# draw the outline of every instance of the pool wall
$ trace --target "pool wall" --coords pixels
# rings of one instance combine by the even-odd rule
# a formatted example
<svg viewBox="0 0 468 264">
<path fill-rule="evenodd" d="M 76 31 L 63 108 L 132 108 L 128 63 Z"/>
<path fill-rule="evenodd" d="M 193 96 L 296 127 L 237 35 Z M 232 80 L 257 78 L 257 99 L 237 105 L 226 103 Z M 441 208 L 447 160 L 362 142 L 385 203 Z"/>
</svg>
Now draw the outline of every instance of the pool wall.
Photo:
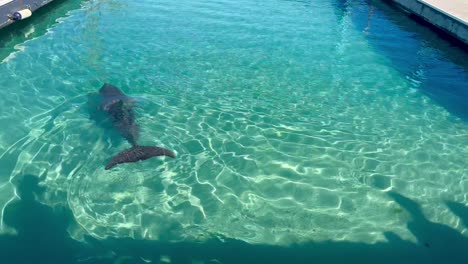
<svg viewBox="0 0 468 264">
<path fill-rule="evenodd" d="M 0 0 L 0 29 L 9 25 L 16 21 L 10 18 L 17 11 L 25 9 L 29 9 L 33 12 L 45 5 L 53 1 L 54 0 Z"/>
<path fill-rule="evenodd" d="M 411 0 L 390 0 L 397 4 L 410 13 L 420 18 L 439 29 L 440 29 L 452 36 L 461 41 L 466 45 L 468 45 L 468 32 L 467 13 L 462 12 L 458 12 L 455 10 L 462 10 L 468 5 L 462 1 L 456 1 L 448 5 L 442 1 L 433 0 L 429 1 Z"/>
</svg>

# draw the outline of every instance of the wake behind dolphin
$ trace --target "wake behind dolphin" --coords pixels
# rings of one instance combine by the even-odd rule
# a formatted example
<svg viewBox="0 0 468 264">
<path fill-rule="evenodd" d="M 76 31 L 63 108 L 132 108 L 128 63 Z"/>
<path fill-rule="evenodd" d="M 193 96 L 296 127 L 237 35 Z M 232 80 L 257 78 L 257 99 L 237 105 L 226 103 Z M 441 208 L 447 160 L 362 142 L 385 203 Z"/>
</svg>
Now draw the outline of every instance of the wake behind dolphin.
<svg viewBox="0 0 468 264">
<path fill-rule="evenodd" d="M 97 110 L 105 113 L 110 118 L 113 128 L 120 132 L 120 133 L 132 146 L 131 148 L 123 151 L 111 158 L 111 159 L 104 168 L 107 170 L 119 164 L 134 162 L 147 159 L 158 156 L 167 156 L 175 158 L 175 154 L 171 151 L 166 149 L 154 146 L 141 146 L 137 143 L 139 135 L 139 127 L 135 119 L 135 114 L 132 107 L 135 105 L 135 99 L 124 94 L 121 90 L 114 86 L 109 84 L 104 84 L 99 91 L 101 98 L 100 104 L 97 106 Z"/>
</svg>

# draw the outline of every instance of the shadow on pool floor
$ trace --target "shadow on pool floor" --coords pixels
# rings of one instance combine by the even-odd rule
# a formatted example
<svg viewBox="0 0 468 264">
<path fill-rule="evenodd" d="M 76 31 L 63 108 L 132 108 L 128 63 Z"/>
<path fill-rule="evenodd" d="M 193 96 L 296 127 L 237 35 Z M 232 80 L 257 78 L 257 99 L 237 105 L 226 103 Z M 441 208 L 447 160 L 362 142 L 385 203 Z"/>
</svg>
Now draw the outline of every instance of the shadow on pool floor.
<svg viewBox="0 0 468 264">
<path fill-rule="evenodd" d="M 397 193 L 388 193 L 393 199 L 412 215 L 412 219 L 406 226 L 417 237 L 418 243 L 414 243 L 403 240 L 393 233 L 385 233 L 388 241 L 374 244 L 347 242 L 314 242 L 286 247 L 263 245 L 253 245 L 233 239 L 214 240 L 197 243 L 171 243 L 155 241 L 114 238 L 99 240 L 89 237 L 83 242 L 73 240 L 66 231 L 68 225 L 75 223 L 69 208 L 52 208 L 40 203 L 35 198 L 45 190 L 38 185 L 40 178 L 30 175 L 24 175 L 18 185 L 17 192 L 21 199 L 8 205 L 4 212 L 4 224 L 16 229 L 18 235 L 0 235 L 0 264 L 35 263 L 174 263 L 178 264 L 193 263 L 299 263 L 399 263 L 468 263 L 468 238 L 447 226 L 428 221 L 422 213 L 417 203 Z M 449 202 L 447 206 L 467 224 L 468 220 L 468 209 L 465 205 Z"/>
</svg>

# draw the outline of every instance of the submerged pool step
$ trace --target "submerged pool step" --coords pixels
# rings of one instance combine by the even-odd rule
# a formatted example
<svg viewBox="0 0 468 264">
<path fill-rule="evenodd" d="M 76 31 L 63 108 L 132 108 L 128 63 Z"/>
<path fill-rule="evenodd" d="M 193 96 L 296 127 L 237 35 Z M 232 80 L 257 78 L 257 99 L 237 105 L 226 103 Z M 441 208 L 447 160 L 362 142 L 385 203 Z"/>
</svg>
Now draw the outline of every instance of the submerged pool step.
<svg viewBox="0 0 468 264">
<path fill-rule="evenodd" d="M 41 7 L 53 1 L 54 0 L 0 0 L 0 29 L 5 27 L 15 22 L 16 21 L 25 19 L 32 15 L 32 13 Z"/>
</svg>

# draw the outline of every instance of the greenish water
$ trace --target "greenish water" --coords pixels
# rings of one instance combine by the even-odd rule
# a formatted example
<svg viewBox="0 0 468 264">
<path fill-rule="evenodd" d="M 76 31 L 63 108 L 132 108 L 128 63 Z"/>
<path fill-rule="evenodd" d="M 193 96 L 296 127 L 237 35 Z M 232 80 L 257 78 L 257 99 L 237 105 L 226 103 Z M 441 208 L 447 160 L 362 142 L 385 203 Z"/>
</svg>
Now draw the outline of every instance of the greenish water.
<svg viewBox="0 0 468 264">
<path fill-rule="evenodd" d="M 68 230 L 78 242 L 86 235 L 102 239 L 110 237 L 163 241 L 205 241 L 217 236 L 253 244 L 282 246 L 313 241 L 339 241 L 371 244 L 390 240 L 385 234 L 390 232 L 405 240 L 416 242 L 415 234 L 405 225 L 412 218 L 388 192 L 397 192 L 417 202 L 428 220 L 445 225 L 464 235 L 468 230 L 447 206 L 446 201 L 466 205 L 468 189 L 467 156 L 468 140 L 466 112 L 468 70 L 466 54 L 454 47 L 430 46 L 423 33 L 413 33 L 377 8 L 368 18 L 369 2 L 360 1 L 340 6 L 337 1 L 230 1 L 226 0 L 186 1 L 114 1 L 71 1 L 59 7 L 70 10 L 35 38 L 10 48 L 0 65 L 1 124 L 0 139 L 0 203 L 5 209 L 21 196 L 15 188 L 23 175 L 40 175 L 45 191 L 36 199 L 48 206 L 67 205 L 77 224 Z M 118 86 L 126 93 L 143 99 L 137 110 L 142 144 L 162 146 L 177 152 L 176 160 L 160 158 L 104 170 L 104 166 L 112 156 L 130 146 L 117 135 L 97 125 L 90 119 L 86 95 L 99 89 L 105 81 Z M 4 232 L 14 231 L 1 221 Z M 384 32 L 380 25 L 390 25 Z"/>
</svg>

